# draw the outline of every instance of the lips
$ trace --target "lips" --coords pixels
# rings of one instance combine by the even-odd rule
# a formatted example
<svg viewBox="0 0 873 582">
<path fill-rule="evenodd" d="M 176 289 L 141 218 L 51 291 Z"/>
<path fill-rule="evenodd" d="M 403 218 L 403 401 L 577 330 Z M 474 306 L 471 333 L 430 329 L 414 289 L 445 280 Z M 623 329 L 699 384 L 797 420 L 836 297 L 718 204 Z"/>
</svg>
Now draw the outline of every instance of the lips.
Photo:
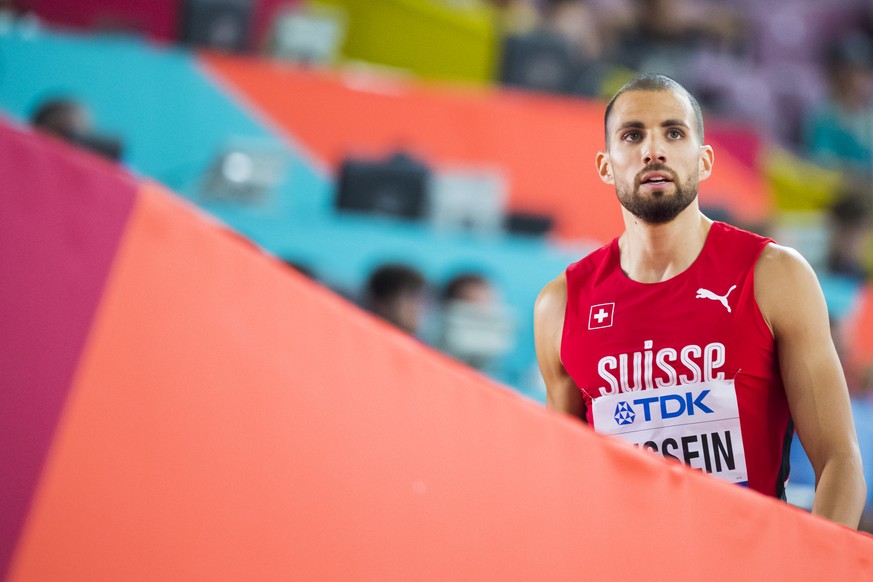
<svg viewBox="0 0 873 582">
<path fill-rule="evenodd" d="M 673 181 L 672 175 L 667 172 L 654 171 L 656 172 L 649 172 L 643 175 L 641 180 L 641 184 L 661 184 L 672 183 Z"/>
</svg>

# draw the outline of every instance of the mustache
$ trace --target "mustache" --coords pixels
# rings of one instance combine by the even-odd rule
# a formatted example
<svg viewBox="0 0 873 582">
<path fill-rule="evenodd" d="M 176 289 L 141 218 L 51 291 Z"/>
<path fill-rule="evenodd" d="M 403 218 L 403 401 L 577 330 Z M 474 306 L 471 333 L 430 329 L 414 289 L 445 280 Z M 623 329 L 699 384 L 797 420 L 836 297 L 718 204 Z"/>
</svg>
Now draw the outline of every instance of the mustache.
<svg viewBox="0 0 873 582">
<path fill-rule="evenodd" d="M 642 177 L 646 174 L 652 172 L 663 172 L 669 174 L 673 183 L 678 183 L 678 178 L 674 171 L 665 164 L 661 163 L 655 163 L 645 166 L 635 177 L 635 186 L 638 187 L 642 184 Z"/>
</svg>

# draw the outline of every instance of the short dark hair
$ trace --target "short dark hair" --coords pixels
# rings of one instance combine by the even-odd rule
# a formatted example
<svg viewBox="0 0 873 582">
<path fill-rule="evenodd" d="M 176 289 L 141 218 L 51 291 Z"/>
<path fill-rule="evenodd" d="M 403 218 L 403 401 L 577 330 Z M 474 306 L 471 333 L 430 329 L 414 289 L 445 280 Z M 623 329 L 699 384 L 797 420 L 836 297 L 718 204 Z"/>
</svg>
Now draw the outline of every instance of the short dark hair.
<svg viewBox="0 0 873 582">
<path fill-rule="evenodd" d="M 667 75 L 659 74 L 641 74 L 621 87 L 610 100 L 606 108 L 604 118 L 604 127 L 606 144 L 607 148 L 609 144 L 609 136 L 608 123 L 614 104 L 618 97 L 627 92 L 634 91 L 676 91 L 686 96 L 689 100 L 693 110 L 697 127 L 697 137 L 702 145 L 704 141 L 704 125 L 701 107 L 695 97 L 682 85 Z"/>
<path fill-rule="evenodd" d="M 462 296 L 463 288 L 469 285 L 490 285 L 487 279 L 481 274 L 469 272 L 465 272 L 455 276 L 446 283 L 440 295 L 440 301 L 447 302 L 456 299 Z"/>
<path fill-rule="evenodd" d="M 43 129 L 50 130 L 63 134 L 69 133 L 69 128 L 64 126 L 64 116 L 81 109 L 81 105 L 72 98 L 58 98 L 48 100 L 40 104 L 34 111 L 31 116 L 31 124 L 36 127 Z"/>
<path fill-rule="evenodd" d="M 386 264 L 375 269 L 370 276 L 366 285 L 366 292 L 368 301 L 383 301 L 393 299 L 405 293 L 418 293 L 424 288 L 425 280 L 419 271 L 412 267 L 401 264 Z"/>
</svg>

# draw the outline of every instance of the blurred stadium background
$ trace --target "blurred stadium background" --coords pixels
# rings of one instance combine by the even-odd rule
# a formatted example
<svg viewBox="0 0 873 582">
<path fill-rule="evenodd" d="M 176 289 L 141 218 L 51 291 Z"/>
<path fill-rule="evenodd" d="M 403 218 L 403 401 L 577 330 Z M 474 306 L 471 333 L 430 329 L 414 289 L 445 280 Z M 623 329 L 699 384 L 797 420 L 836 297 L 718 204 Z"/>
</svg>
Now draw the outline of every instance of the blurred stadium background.
<svg viewBox="0 0 873 582">
<path fill-rule="evenodd" d="M 91 118 L 78 144 L 111 158 L 136 175 L 160 183 L 315 281 L 365 308 L 367 279 L 381 265 L 401 263 L 419 272 L 427 284 L 418 300 L 416 336 L 527 398 L 544 403 L 544 390 L 534 356 L 531 314 L 536 293 L 568 264 L 621 232 L 620 217 L 611 191 L 596 178 L 593 159 L 603 140 L 603 101 L 636 72 L 665 72 L 699 96 L 707 117 L 707 139 L 716 149 L 715 173 L 701 188 L 701 204 L 708 215 L 768 235 L 801 251 L 815 268 L 822 284 L 849 381 L 869 482 L 873 484 L 873 211 L 873 4 L 865 0 L 715 1 L 687 0 L 155 0 L 146 6 L 132 0 L 5 0 L 0 6 L 0 109 L 8 120 L 26 126 L 43 103 L 60 99 L 77 102 Z M 478 274 L 493 287 L 487 306 L 447 309 L 441 290 L 456 274 Z M 813 475 L 797 442 L 792 453 L 793 502 L 808 507 Z"/>
</svg>

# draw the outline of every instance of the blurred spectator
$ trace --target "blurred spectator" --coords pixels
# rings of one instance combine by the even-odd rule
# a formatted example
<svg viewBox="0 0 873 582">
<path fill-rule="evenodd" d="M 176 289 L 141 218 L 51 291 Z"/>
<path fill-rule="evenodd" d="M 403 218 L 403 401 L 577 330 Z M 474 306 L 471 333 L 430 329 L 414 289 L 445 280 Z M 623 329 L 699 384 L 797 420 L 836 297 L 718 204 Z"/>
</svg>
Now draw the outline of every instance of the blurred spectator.
<svg viewBox="0 0 873 582">
<path fill-rule="evenodd" d="M 467 272 L 453 277 L 445 286 L 440 294 L 441 316 L 439 335 L 436 347 L 456 359 L 484 372 L 494 372 L 493 367 L 497 359 L 508 351 L 514 343 L 514 323 L 508 308 L 500 301 L 497 291 L 485 277 L 477 273 Z"/>
<path fill-rule="evenodd" d="M 873 78 L 873 42 L 865 35 L 856 33 L 837 40 L 827 49 L 823 63 L 828 89 L 828 97 L 807 116 L 804 129 L 805 148 L 812 161 L 829 168 L 869 175 L 873 164 L 873 114 L 871 96 L 871 82 Z"/>
<path fill-rule="evenodd" d="M 739 13 L 730 6 L 680 0 L 636 0 L 633 4 L 633 20 L 624 32 L 616 58 L 620 64 L 640 72 L 661 72 L 694 85 L 685 72 L 689 62 L 701 51 L 706 50 L 721 53 L 743 51 L 746 40 L 744 31 L 745 25 Z"/>
<path fill-rule="evenodd" d="M 864 264 L 864 254 L 871 232 L 871 202 L 868 185 L 845 190 L 829 208 L 829 238 L 826 268 L 829 272 L 861 282 L 868 277 Z"/>
<path fill-rule="evenodd" d="M 539 9 L 533 0 L 488 0 L 489 4 L 495 7 L 498 13 L 498 25 L 502 34 L 506 35 L 517 34 L 525 34 L 531 32 L 539 27 L 541 22 L 541 15 Z"/>
<path fill-rule="evenodd" d="M 122 145 L 119 140 L 97 133 L 94 129 L 90 112 L 84 104 L 71 98 L 59 98 L 45 101 L 36 108 L 31 118 L 31 123 L 34 128 L 115 161 L 120 159 L 122 151 Z"/>
<path fill-rule="evenodd" d="M 425 294 L 425 279 L 417 269 L 403 264 L 387 264 L 376 268 L 371 274 L 366 284 L 364 302 L 364 307 L 373 313 L 404 331 L 415 336 L 418 332 L 422 321 Z"/>
<path fill-rule="evenodd" d="M 603 59 L 615 40 L 612 9 L 598 9 L 588 0 L 542 0 L 538 21 L 528 20 L 526 26 L 503 25 L 504 43 L 502 50 L 499 78 L 503 84 L 552 93 L 601 97 L 602 78 L 610 72 L 610 65 Z M 505 11 L 513 4 L 530 2 L 493 2 L 499 5 L 506 5 Z"/>
<path fill-rule="evenodd" d="M 585 0 L 545 0 L 543 10 L 543 25 L 545 29 L 557 34 L 567 40 L 575 57 L 584 61 L 592 61 L 601 59 L 604 55 L 605 41 L 600 30 L 597 17 L 590 4 Z"/>
<path fill-rule="evenodd" d="M 497 299 L 497 295 L 496 291 L 488 280 L 484 276 L 473 273 L 466 273 L 453 277 L 446 285 L 441 295 L 442 302 L 453 301 L 463 301 L 483 305 L 488 305 L 494 303 Z"/>
<path fill-rule="evenodd" d="M 604 92 L 603 88 L 604 80 L 614 73 L 613 56 L 619 43 L 622 31 L 630 27 L 632 13 L 622 6 L 595 0 L 544 0 L 542 4 L 543 22 L 541 28 L 544 33 L 553 35 L 565 41 L 574 64 L 574 80 L 570 89 L 571 93 L 601 98 Z"/>
<path fill-rule="evenodd" d="M 91 132 L 92 124 L 90 113 L 84 105 L 72 99 L 66 98 L 60 98 L 47 101 L 41 104 L 32 115 L 31 121 L 33 126 L 45 132 L 67 140 L 73 135 Z"/>
<path fill-rule="evenodd" d="M 34 29 L 39 26 L 39 20 L 26 3 L 21 0 L 0 0 L 0 29 L 13 24 L 18 24 L 25 27 L 30 27 Z"/>
</svg>

